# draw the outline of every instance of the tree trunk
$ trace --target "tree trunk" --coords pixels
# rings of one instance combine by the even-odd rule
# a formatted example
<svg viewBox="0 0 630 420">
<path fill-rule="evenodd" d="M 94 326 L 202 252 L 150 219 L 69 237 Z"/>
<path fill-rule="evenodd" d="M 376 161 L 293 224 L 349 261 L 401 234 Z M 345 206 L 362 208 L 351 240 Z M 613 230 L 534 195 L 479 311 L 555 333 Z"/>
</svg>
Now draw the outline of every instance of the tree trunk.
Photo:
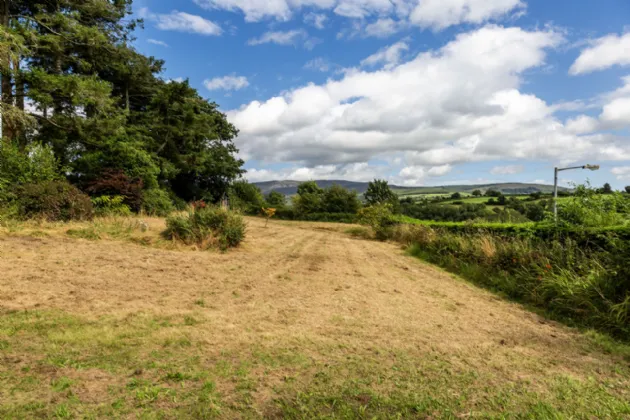
<svg viewBox="0 0 630 420">
<path fill-rule="evenodd" d="M 23 113 L 25 109 L 25 86 L 24 79 L 20 71 L 20 57 L 15 57 L 13 60 L 13 68 L 15 87 L 15 105 L 17 109 Z M 18 146 L 23 152 L 26 149 L 27 141 L 24 128 L 21 124 L 19 127 L 15 127 L 14 135 L 17 140 Z"/>
<path fill-rule="evenodd" d="M 23 112 L 25 108 L 25 87 L 24 80 L 20 72 L 20 58 L 15 58 L 13 62 L 14 75 L 15 81 L 15 106 Z"/>
<path fill-rule="evenodd" d="M 4 110 L 13 106 L 12 88 L 10 68 L 11 64 L 10 55 L 7 51 L 7 54 L 0 57 L 0 69 L 2 80 L 1 85 L 2 91 L 2 95 L 1 99 L 3 107 L 2 130 L 2 135 L 10 140 L 13 138 L 13 134 L 11 126 L 6 116 L 6 112 Z M 9 6 L 10 0 L 0 0 L 0 24 L 6 28 L 9 28 Z"/>
</svg>

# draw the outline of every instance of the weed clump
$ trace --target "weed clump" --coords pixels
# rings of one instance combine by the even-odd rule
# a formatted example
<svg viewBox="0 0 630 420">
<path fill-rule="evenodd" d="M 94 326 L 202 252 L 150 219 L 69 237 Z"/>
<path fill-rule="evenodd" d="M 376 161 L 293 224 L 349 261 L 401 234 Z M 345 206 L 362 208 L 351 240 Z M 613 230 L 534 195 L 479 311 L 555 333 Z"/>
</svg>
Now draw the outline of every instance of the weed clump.
<svg viewBox="0 0 630 420">
<path fill-rule="evenodd" d="M 45 182 L 26 184 L 18 189 L 18 201 L 19 215 L 24 218 L 41 218 L 51 221 L 90 220 L 94 217 L 94 210 L 93 205 L 89 197 L 74 186 L 65 181 L 45 181 Z"/>
<path fill-rule="evenodd" d="M 223 250 L 239 246 L 245 236 L 246 226 L 244 220 L 240 214 L 218 207 L 199 207 L 185 215 L 175 215 L 167 218 L 166 223 L 167 227 L 163 235 L 168 239 L 181 241 L 187 244 L 194 244 L 199 246 L 204 249 L 212 247 L 217 247 Z"/>
</svg>

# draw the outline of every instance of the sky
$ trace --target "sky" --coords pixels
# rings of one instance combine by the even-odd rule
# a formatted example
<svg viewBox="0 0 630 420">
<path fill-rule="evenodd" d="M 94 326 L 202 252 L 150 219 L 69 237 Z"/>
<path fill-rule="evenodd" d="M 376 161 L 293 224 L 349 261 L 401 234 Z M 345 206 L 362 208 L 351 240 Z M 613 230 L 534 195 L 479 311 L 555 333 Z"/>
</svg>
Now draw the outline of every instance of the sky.
<svg viewBox="0 0 630 420">
<path fill-rule="evenodd" d="M 595 172 L 580 170 L 561 172 L 561 184 L 590 182 L 597 187 L 607 181 L 618 190 L 630 182 L 630 0 L 149 0 L 135 0 L 134 15 L 144 19 L 144 29 L 137 31 L 135 45 L 140 52 L 167 60 L 163 79 L 186 80 L 206 98 L 215 102 L 240 132 L 235 141 L 251 182 L 274 180 L 342 179 L 365 182 L 379 177 L 397 185 L 436 185 L 511 182 L 553 183 L 553 168 L 598 163 L 602 168 Z"/>
</svg>

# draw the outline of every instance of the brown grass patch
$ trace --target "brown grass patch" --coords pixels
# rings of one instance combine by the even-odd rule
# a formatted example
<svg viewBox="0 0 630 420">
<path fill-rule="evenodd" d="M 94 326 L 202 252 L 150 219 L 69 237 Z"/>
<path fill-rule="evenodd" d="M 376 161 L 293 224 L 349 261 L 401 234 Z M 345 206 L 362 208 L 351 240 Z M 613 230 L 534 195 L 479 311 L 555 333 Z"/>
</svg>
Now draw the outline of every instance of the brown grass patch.
<svg viewBox="0 0 630 420">
<path fill-rule="evenodd" d="M 560 413 L 575 413 L 570 405 L 555 397 L 560 389 L 574 389 L 610 404 L 630 398 L 628 363 L 615 354 L 607 354 L 577 331 L 555 324 L 432 267 L 407 257 L 393 244 L 350 239 L 343 224 L 323 231 L 318 223 L 289 223 L 249 219 L 248 236 L 242 247 L 226 254 L 140 246 L 116 235 L 94 240 L 68 238 L 66 225 L 38 225 L 0 234 L 0 300 L 4 321 L 0 328 L 1 357 L 12 358 L 26 352 L 34 359 L 23 365 L 2 363 L 0 369 L 0 400 L 46 401 L 36 414 L 49 415 L 63 402 L 74 413 L 133 416 L 147 409 L 168 416 L 203 418 L 202 407 L 213 407 L 213 414 L 227 418 L 270 415 L 295 417 L 294 409 L 306 416 L 331 412 L 325 398 L 335 396 L 343 407 L 369 407 L 368 411 L 383 416 L 409 409 L 405 404 L 422 393 L 442 402 L 441 409 L 429 404 L 418 413 L 480 413 L 525 413 L 539 400 Z M 74 382 L 70 387 L 80 404 L 65 396 L 53 404 L 34 387 L 18 386 L 30 374 L 43 384 L 60 375 Z M 149 232 L 131 232 L 132 238 L 158 238 L 164 221 L 147 218 Z M 24 311 L 43 311 L 43 320 L 15 318 Z M 31 367 L 52 365 L 64 370 L 36 371 Z M 31 237 L 32 231 L 44 231 L 48 236 Z M 513 389 L 513 394 L 501 396 L 502 389 Z M 496 402 L 504 398 L 503 408 Z"/>
</svg>

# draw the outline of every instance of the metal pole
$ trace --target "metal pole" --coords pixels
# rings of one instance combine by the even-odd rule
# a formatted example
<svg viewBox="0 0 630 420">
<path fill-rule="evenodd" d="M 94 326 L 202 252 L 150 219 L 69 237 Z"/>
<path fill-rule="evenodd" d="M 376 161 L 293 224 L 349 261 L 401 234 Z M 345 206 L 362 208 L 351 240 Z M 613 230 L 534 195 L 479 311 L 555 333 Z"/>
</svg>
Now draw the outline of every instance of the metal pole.
<svg viewBox="0 0 630 420">
<path fill-rule="evenodd" d="M 558 216 L 557 206 L 558 192 L 558 171 L 559 173 L 558 167 L 554 168 L 554 197 L 553 202 L 554 220 L 557 224 Z"/>
</svg>

